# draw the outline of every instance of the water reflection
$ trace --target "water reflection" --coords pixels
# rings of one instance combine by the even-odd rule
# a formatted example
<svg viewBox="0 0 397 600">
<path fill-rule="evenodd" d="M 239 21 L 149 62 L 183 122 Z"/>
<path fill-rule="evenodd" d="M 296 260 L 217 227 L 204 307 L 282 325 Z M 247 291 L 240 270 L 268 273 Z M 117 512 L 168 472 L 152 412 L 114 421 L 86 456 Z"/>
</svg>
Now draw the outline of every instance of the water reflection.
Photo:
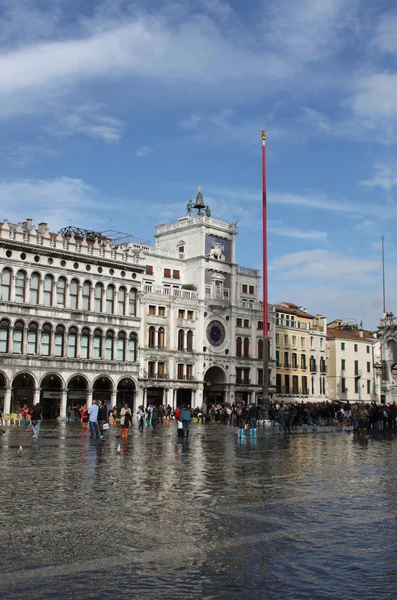
<svg viewBox="0 0 397 600">
<path fill-rule="evenodd" d="M 124 440 L 115 428 L 108 432 L 106 442 L 91 440 L 73 424 L 45 425 L 37 442 L 20 429 L 9 430 L 0 440 L 1 508 L 0 531 L 2 598 L 60 598 L 67 588 L 69 598 L 93 597 L 114 599 L 122 597 L 157 598 L 373 598 L 389 598 L 396 579 L 396 439 L 394 435 L 374 436 L 339 433 L 267 436 L 260 429 L 257 438 L 237 438 L 231 428 L 196 425 L 188 440 L 179 440 L 173 427 L 160 428 L 155 437 L 147 430 L 142 434 L 135 430 Z M 17 457 L 18 445 L 24 445 L 23 456 Z"/>
</svg>

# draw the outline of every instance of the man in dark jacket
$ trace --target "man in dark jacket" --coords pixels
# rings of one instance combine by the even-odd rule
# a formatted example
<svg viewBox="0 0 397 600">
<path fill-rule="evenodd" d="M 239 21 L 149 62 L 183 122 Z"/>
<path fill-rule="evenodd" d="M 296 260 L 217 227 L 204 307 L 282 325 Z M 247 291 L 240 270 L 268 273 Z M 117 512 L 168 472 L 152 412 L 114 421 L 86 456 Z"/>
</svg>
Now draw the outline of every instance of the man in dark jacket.
<svg viewBox="0 0 397 600">
<path fill-rule="evenodd" d="M 39 434 L 40 429 L 41 415 L 41 409 L 39 403 L 37 403 L 33 408 L 30 415 L 31 417 L 31 424 L 33 432 L 33 438 L 37 438 Z"/>
</svg>

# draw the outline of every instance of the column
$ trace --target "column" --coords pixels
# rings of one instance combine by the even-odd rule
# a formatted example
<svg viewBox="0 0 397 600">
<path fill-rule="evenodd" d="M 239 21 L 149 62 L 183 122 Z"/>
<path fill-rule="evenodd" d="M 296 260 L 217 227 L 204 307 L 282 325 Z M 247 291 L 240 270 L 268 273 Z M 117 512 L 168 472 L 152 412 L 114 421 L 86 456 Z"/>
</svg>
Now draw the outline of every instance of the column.
<svg viewBox="0 0 397 600">
<path fill-rule="evenodd" d="M 67 400 L 67 392 L 66 390 L 62 390 L 61 400 L 60 411 L 60 418 L 64 419 L 65 417 L 66 419 Z"/>
<path fill-rule="evenodd" d="M 87 407 L 90 407 L 92 404 L 92 398 L 93 394 L 92 390 L 88 390 L 87 394 L 87 398 L 86 401 Z"/>
<path fill-rule="evenodd" d="M 10 414 L 11 404 L 11 388 L 6 388 L 5 392 L 4 403 L 4 407 L 3 414 Z"/>
<path fill-rule="evenodd" d="M 145 409 L 147 405 L 147 388 L 143 388 L 143 405 Z"/>
<path fill-rule="evenodd" d="M 40 388 L 35 388 L 34 395 L 34 404 L 36 404 L 40 403 Z"/>
<path fill-rule="evenodd" d="M 90 333 L 88 339 L 88 359 L 92 359 L 93 357 L 93 335 L 94 334 Z"/>
<path fill-rule="evenodd" d="M 197 391 L 193 390 L 191 392 L 191 407 L 192 409 L 196 408 L 196 392 Z"/>
<path fill-rule="evenodd" d="M 82 331 L 78 330 L 76 338 L 76 358 L 79 359 L 80 357 L 81 339 L 81 332 Z"/>
<path fill-rule="evenodd" d="M 37 331 L 36 348 L 36 353 L 39 357 L 41 354 L 41 338 L 42 330 L 40 325 Z"/>
<path fill-rule="evenodd" d="M 83 287 L 82 285 L 78 285 L 78 293 L 77 304 L 77 308 L 78 310 L 82 310 L 83 305 L 82 298 L 82 291 Z"/>
<path fill-rule="evenodd" d="M 111 393 L 111 407 L 112 409 L 115 405 L 116 407 L 117 399 L 117 391 L 115 390 L 114 389 Z"/>
</svg>

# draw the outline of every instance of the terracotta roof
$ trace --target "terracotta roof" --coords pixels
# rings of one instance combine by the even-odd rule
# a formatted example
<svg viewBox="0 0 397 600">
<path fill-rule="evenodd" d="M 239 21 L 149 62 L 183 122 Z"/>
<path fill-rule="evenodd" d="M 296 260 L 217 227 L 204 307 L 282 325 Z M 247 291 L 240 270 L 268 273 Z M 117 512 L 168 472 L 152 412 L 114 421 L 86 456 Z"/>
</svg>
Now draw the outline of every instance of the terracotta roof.
<svg viewBox="0 0 397 600">
<path fill-rule="evenodd" d="M 310 319 L 314 319 L 316 317 L 306 312 L 296 305 L 291 303 L 283 302 L 284 303 L 275 305 L 275 311 L 296 316 L 302 318 Z"/>
<path fill-rule="evenodd" d="M 349 329 L 327 328 L 327 339 L 344 339 L 373 341 L 376 339 L 374 335 L 371 331 L 361 330 L 362 336 L 360 334 L 360 330 L 356 329 Z"/>
</svg>

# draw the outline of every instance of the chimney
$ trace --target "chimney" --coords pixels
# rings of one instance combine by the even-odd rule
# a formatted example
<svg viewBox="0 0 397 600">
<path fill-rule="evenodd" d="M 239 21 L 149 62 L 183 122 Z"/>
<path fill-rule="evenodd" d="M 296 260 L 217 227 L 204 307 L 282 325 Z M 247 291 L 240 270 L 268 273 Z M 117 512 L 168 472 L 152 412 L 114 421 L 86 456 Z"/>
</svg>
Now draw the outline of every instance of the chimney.
<svg viewBox="0 0 397 600">
<path fill-rule="evenodd" d="M 43 222 L 38 224 L 38 230 L 40 234 L 43 234 L 47 232 L 48 230 L 48 223 Z"/>
<path fill-rule="evenodd" d="M 31 229 L 32 227 L 32 220 L 31 218 L 27 218 L 26 221 L 26 227 L 27 229 Z"/>
</svg>

